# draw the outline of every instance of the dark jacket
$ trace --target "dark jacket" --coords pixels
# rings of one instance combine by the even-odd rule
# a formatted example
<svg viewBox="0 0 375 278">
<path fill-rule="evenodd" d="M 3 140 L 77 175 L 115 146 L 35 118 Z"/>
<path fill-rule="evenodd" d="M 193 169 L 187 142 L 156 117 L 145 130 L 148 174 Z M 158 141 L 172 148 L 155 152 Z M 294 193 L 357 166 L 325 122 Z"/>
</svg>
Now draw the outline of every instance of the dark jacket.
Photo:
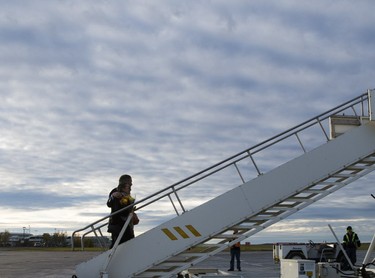
<svg viewBox="0 0 375 278">
<path fill-rule="evenodd" d="M 358 236 L 355 232 L 352 232 L 352 234 L 346 233 L 343 238 L 343 243 L 344 247 L 349 248 L 356 248 L 361 246 L 361 243 Z"/>
<path fill-rule="evenodd" d="M 110 192 L 109 197 L 107 202 L 107 206 L 111 208 L 111 213 L 113 213 L 133 203 L 134 203 L 134 198 L 133 200 L 130 196 L 130 199 L 126 200 L 119 198 L 115 198 L 111 197 L 112 193 L 119 191 L 115 188 Z M 113 225 L 123 226 L 125 223 L 128 216 L 131 212 L 132 211 L 132 207 L 131 207 L 118 214 L 112 216 L 110 220 L 110 224 Z"/>
</svg>

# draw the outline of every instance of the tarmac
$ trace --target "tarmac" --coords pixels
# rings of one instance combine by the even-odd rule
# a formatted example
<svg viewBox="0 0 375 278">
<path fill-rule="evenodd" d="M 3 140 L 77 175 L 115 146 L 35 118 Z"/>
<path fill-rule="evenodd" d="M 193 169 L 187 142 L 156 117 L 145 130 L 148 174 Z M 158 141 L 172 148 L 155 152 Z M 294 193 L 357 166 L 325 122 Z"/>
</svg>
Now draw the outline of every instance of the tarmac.
<svg viewBox="0 0 375 278">
<path fill-rule="evenodd" d="M 96 256 L 101 252 L 83 251 L 62 251 L 58 252 L 52 251 L 21 251 L 9 249 L 0 249 L 0 278 L 34 278 L 38 277 L 43 278 L 71 278 L 75 273 L 75 266 Z M 250 252 L 241 252 L 241 272 L 236 271 L 230 272 L 230 274 L 247 278 L 280 278 L 280 265 L 274 263 L 272 256 L 272 251 L 254 251 Z M 228 252 L 222 252 L 198 264 L 193 268 L 215 268 L 226 272 L 229 267 L 230 256 Z M 359 250 L 357 254 L 358 256 L 358 263 L 362 261 L 366 251 Z"/>
<path fill-rule="evenodd" d="M 3 278 L 53 278 L 71 278 L 75 271 L 75 266 L 80 263 L 86 261 L 99 254 L 101 252 L 71 251 L 63 251 L 59 252 L 51 251 L 21 251 L 9 249 L 0 249 L 0 277 Z"/>
</svg>

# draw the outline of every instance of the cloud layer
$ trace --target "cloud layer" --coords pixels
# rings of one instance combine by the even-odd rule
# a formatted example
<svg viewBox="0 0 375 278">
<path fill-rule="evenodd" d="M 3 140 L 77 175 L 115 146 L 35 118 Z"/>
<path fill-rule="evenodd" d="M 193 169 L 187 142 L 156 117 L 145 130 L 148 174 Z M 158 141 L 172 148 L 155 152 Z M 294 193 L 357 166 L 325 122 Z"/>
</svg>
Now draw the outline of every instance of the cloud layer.
<svg viewBox="0 0 375 278">
<path fill-rule="evenodd" d="M 37 231 L 58 229 L 70 231 L 81 227 L 108 213 L 105 204 L 108 192 L 115 186 L 119 176 L 125 172 L 132 174 L 135 183 L 134 192 L 139 200 L 188 176 L 363 93 L 374 86 L 373 79 L 375 72 L 374 46 L 375 40 L 372 1 L 351 2 L 299 1 L 166 1 L 155 3 L 151 1 L 36 1 L 15 1 L 1 2 L 0 17 L 0 88 L 2 99 L 0 103 L 0 206 L 6 213 L 0 224 L 0 228 L 18 232 L 28 225 Z M 374 201 L 365 199 L 372 192 L 372 174 L 324 201 L 265 231 L 259 241 L 277 238 L 283 233 L 295 236 L 296 227 L 305 226 L 310 235 L 323 237 L 329 233 L 321 223 L 328 221 L 339 223 L 340 230 L 351 222 L 368 240 L 372 236 L 374 221 L 372 214 Z M 166 211 L 155 209 L 143 213 L 141 232 L 164 220 Z M 226 188 L 218 186 L 213 193 L 225 192 Z M 198 202 L 193 197 L 190 204 Z"/>
</svg>

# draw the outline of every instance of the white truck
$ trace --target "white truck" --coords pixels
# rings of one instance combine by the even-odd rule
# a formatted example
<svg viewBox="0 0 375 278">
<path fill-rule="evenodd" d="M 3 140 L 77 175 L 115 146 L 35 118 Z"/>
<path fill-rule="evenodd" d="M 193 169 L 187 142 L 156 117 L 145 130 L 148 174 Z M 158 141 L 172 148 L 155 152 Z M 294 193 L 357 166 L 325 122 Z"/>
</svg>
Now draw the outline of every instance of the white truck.
<svg viewBox="0 0 375 278">
<path fill-rule="evenodd" d="M 315 243 L 310 240 L 309 243 L 277 243 L 273 245 L 273 258 L 276 264 L 282 259 L 301 259 L 314 260 L 317 262 L 338 262 L 341 264 L 346 262 L 345 257 L 339 247 L 337 243 Z"/>
</svg>

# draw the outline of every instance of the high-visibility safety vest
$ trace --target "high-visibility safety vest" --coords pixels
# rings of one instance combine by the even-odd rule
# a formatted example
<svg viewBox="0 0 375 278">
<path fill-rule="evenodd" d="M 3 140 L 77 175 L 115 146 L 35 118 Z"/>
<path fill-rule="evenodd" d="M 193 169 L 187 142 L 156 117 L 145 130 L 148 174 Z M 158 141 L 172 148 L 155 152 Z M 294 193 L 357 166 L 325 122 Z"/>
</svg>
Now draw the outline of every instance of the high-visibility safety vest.
<svg viewBox="0 0 375 278">
<path fill-rule="evenodd" d="M 351 236 L 351 238 L 348 233 L 346 235 L 345 233 L 344 239 L 344 243 L 348 245 L 348 247 L 357 247 L 359 240 L 359 239 L 356 233 L 354 231 Z"/>
</svg>

